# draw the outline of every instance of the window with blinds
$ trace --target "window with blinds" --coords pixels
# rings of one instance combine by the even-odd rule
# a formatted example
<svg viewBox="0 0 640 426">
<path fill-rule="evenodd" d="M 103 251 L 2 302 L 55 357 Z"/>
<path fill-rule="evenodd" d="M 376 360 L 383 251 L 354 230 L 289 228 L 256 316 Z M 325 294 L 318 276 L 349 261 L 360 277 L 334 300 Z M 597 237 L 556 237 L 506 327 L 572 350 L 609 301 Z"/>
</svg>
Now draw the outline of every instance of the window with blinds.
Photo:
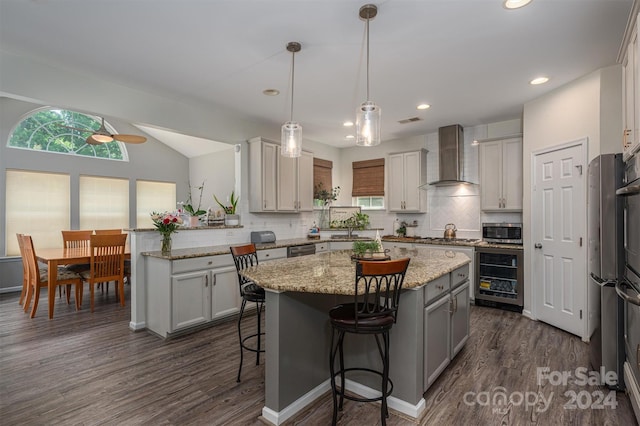
<svg viewBox="0 0 640 426">
<path fill-rule="evenodd" d="M 176 184 L 169 182 L 145 181 L 139 179 L 136 183 L 136 191 L 137 195 L 136 206 L 136 228 L 153 228 L 153 222 L 150 217 L 151 212 L 157 212 L 172 211 L 176 210 Z"/>
<path fill-rule="evenodd" d="M 70 178 L 69 174 L 44 173 L 19 170 L 6 170 L 6 201 L 5 244 L 7 256 L 20 256 L 16 233 L 27 234 L 31 235 L 36 249 L 42 248 L 61 247 L 63 243 L 61 234 L 61 230 L 70 228 Z"/>
<path fill-rule="evenodd" d="M 314 197 L 318 189 L 324 189 L 329 191 L 333 188 L 332 183 L 332 161 L 322 159 L 314 157 L 313 175 L 314 183 Z"/>
<path fill-rule="evenodd" d="M 380 159 L 366 160 L 352 163 L 353 169 L 353 178 L 352 197 L 384 196 L 384 166 L 385 162 L 384 157 Z"/>
<path fill-rule="evenodd" d="M 79 229 L 125 229 L 130 227 L 129 222 L 129 180 L 119 178 L 99 177 L 82 175 L 79 179 Z"/>
</svg>

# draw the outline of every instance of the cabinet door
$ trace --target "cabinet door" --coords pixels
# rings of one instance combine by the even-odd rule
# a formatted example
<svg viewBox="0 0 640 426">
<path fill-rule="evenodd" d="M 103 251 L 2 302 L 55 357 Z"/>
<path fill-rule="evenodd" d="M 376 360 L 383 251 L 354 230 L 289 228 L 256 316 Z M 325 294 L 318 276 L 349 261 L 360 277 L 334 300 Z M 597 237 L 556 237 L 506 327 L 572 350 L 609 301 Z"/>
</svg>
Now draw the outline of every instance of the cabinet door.
<svg viewBox="0 0 640 426">
<path fill-rule="evenodd" d="M 212 270 L 212 288 L 211 305 L 212 319 L 216 319 L 238 313 L 241 305 L 241 300 L 239 292 L 238 278 L 235 266 L 228 267 Z"/>
<path fill-rule="evenodd" d="M 425 308 L 424 323 L 424 386 L 425 392 L 450 362 L 450 346 L 451 326 L 450 303 L 450 295 L 447 294 L 435 302 Z"/>
<path fill-rule="evenodd" d="M 467 340 L 469 335 L 469 316 L 470 312 L 469 301 L 469 281 L 466 281 L 466 283 L 452 291 L 451 296 L 453 303 L 453 309 L 451 325 L 451 358 L 452 360 L 463 347 Z"/>
<path fill-rule="evenodd" d="M 282 157 L 279 153 L 280 150 L 278 146 L 278 173 L 277 196 L 277 211 L 297 211 L 297 198 L 298 163 L 297 158 Z"/>
<path fill-rule="evenodd" d="M 171 332 L 175 331 L 207 322 L 211 318 L 210 309 L 210 289 L 209 285 L 211 279 L 209 270 L 177 275 L 173 276 L 171 282 Z"/>
<path fill-rule="evenodd" d="M 501 210 L 502 186 L 502 145 L 501 141 L 493 141 L 491 142 L 484 142 L 479 145 L 479 159 L 481 194 L 481 210 Z"/>
<path fill-rule="evenodd" d="M 523 190 L 522 189 L 523 181 L 522 177 L 523 173 L 522 166 L 522 141 L 519 139 L 511 139 L 503 141 L 502 158 L 502 186 L 503 210 L 507 210 L 522 211 Z"/>
<path fill-rule="evenodd" d="M 387 178 L 388 184 L 388 193 L 387 197 L 388 201 L 388 207 L 389 211 L 400 211 L 403 209 L 404 195 L 404 175 L 403 154 L 394 154 L 389 156 L 388 174 Z"/>
<path fill-rule="evenodd" d="M 277 206 L 276 204 L 277 196 L 277 160 L 279 152 L 279 148 L 277 145 L 268 143 L 262 143 L 262 185 L 262 211 L 275 211 Z"/>
<path fill-rule="evenodd" d="M 313 211 L 313 154 L 303 151 L 301 156 L 298 160 L 298 211 Z"/>
<path fill-rule="evenodd" d="M 404 155 L 404 209 L 408 211 L 420 211 L 421 207 L 420 202 L 421 191 L 423 191 L 417 187 L 421 184 L 421 157 L 420 152 L 409 152 Z"/>
</svg>

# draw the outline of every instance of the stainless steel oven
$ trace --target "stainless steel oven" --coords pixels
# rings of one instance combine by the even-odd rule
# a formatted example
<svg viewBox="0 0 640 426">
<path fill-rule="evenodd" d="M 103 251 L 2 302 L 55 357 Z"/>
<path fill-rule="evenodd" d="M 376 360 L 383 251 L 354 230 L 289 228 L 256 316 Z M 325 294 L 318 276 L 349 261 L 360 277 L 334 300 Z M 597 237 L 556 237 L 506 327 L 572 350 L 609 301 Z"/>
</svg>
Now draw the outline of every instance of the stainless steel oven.
<svg viewBox="0 0 640 426">
<path fill-rule="evenodd" d="M 625 301 L 624 332 L 626 359 L 624 370 L 624 377 L 628 393 L 632 403 L 638 422 L 640 423 L 640 153 L 625 162 L 625 175 L 622 188 L 615 192 L 624 199 L 624 251 L 625 261 L 624 276 L 618 282 L 616 286 L 617 294 Z"/>
</svg>

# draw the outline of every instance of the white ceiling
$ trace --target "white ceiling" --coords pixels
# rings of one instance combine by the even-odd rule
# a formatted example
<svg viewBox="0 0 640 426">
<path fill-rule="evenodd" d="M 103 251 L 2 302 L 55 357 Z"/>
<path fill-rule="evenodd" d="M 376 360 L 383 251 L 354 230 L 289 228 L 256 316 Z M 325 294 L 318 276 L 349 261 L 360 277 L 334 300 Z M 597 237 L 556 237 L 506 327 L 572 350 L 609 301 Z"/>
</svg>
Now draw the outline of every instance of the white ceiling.
<svg viewBox="0 0 640 426">
<path fill-rule="evenodd" d="M 303 50 L 296 54 L 294 120 L 302 124 L 304 138 L 339 147 L 354 144 L 344 138 L 351 130 L 342 127 L 343 120 L 354 120 L 356 106 L 365 100 L 364 24 L 357 12 L 366 0 L 153 0 L 0 0 L 0 48 L 93 75 L 130 87 L 187 102 L 204 102 L 223 107 L 248 119 L 271 123 L 277 129 L 289 119 L 291 54 L 285 50 L 289 41 L 300 41 Z M 516 10 L 504 10 L 501 0 L 377 0 L 378 15 L 370 24 L 370 65 L 371 99 L 382 107 L 384 140 L 431 133 L 441 126 L 455 123 L 471 126 L 521 117 L 524 103 L 599 68 L 615 64 L 633 0 L 534 0 L 529 6 Z M 542 86 L 529 86 L 528 81 L 543 74 L 551 80 Z M 266 88 L 280 89 L 281 95 L 272 98 L 261 94 Z M 423 120 L 403 125 L 397 121 L 416 116 Z M 425 111 L 416 111 L 416 105 L 425 102 L 433 106 Z"/>
</svg>

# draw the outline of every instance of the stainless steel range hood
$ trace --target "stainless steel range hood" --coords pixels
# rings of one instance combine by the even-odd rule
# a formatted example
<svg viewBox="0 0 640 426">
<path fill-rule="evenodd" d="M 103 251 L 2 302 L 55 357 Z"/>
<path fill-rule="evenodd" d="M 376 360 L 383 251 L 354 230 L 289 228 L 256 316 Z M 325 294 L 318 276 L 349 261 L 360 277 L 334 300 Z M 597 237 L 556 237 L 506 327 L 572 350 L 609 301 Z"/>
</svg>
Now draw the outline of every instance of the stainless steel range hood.
<svg viewBox="0 0 640 426">
<path fill-rule="evenodd" d="M 438 128 L 439 144 L 439 178 L 436 182 L 431 182 L 430 185 L 441 186 L 463 184 L 473 184 L 464 179 L 464 143 L 463 130 L 462 126 L 458 124 Z"/>
</svg>

